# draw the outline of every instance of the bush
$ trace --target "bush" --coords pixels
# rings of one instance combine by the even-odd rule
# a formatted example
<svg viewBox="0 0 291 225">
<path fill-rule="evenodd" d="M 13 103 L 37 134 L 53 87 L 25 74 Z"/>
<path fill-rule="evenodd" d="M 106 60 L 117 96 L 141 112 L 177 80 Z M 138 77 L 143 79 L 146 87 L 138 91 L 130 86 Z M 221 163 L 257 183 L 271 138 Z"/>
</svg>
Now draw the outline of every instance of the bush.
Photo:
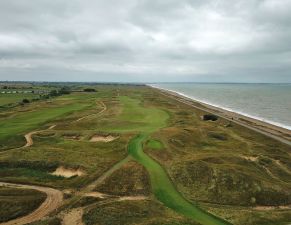
<svg viewBox="0 0 291 225">
<path fill-rule="evenodd" d="M 23 99 L 22 102 L 23 103 L 28 104 L 26 103 L 30 103 L 31 102 L 27 99 Z"/>
<path fill-rule="evenodd" d="M 209 120 L 214 121 L 218 120 L 218 116 L 211 114 L 205 114 L 207 115 L 203 115 L 203 119 L 204 121 L 208 121 Z"/>
<path fill-rule="evenodd" d="M 87 92 L 96 92 L 96 90 L 92 88 L 86 88 L 82 91 Z"/>
<path fill-rule="evenodd" d="M 70 94 L 71 92 L 70 88 L 65 86 L 61 88 L 59 92 L 60 95 L 66 94 Z"/>
</svg>

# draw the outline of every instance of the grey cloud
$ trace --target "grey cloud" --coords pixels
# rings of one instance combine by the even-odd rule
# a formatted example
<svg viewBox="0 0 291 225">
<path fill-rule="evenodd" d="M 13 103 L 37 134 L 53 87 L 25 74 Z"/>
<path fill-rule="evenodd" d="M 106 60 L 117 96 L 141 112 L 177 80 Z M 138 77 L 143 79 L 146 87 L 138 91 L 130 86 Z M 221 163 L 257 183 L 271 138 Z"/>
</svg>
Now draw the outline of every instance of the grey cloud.
<svg viewBox="0 0 291 225">
<path fill-rule="evenodd" d="M 57 79 L 64 80 L 77 79 L 89 81 L 183 81 L 248 81 L 291 82 L 291 47 L 289 43 L 291 39 L 291 15 L 289 11 L 291 4 L 291 0 L 237 0 L 233 1 L 221 0 L 122 0 L 118 1 L 108 0 L 91 1 L 87 0 L 61 0 L 57 1 L 43 0 L 34 1 L 28 0 L 0 0 L 0 80 L 12 79 L 29 80 L 44 80 Z"/>
</svg>

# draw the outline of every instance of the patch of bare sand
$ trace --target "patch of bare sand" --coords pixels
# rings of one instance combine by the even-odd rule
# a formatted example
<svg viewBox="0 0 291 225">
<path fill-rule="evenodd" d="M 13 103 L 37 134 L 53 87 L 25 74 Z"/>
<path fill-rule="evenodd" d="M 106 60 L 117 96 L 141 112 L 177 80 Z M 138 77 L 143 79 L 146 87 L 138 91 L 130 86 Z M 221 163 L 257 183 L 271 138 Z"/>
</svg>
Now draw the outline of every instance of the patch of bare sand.
<svg viewBox="0 0 291 225">
<path fill-rule="evenodd" d="M 62 225 L 84 225 L 83 220 L 82 222 L 83 210 L 84 212 L 83 208 L 76 208 L 74 209 L 73 209 L 67 213 L 63 216 Z"/>
<path fill-rule="evenodd" d="M 99 192 L 88 192 L 90 193 L 85 193 L 84 196 L 89 197 L 101 198 L 102 199 L 109 197 L 109 195 Z"/>
<path fill-rule="evenodd" d="M 256 156 L 257 157 L 253 156 L 240 156 L 243 158 L 249 161 L 250 161 L 254 162 L 258 160 L 258 157 Z"/>
<path fill-rule="evenodd" d="M 74 169 L 66 168 L 62 166 L 58 167 L 53 173 L 50 174 L 57 176 L 60 176 L 68 178 L 75 176 L 81 176 L 85 175 L 85 172 L 80 169 Z"/>
<path fill-rule="evenodd" d="M 105 136 L 99 135 L 95 135 L 91 137 L 90 142 L 110 142 L 118 138 L 119 137 L 117 137 L 110 135 Z"/>
<path fill-rule="evenodd" d="M 121 196 L 123 197 L 119 197 L 118 200 L 119 201 L 137 201 L 149 199 L 148 198 L 147 196 Z"/>
<path fill-rule="evenodd" d="M 258 210 L 265 211 L 279 209 L 283 210 L 286 209 L 291 209 L 291 205 L 283 205 L 281 206 L 257 206 L 253 208 L 256 210 Z"/>
</svg>

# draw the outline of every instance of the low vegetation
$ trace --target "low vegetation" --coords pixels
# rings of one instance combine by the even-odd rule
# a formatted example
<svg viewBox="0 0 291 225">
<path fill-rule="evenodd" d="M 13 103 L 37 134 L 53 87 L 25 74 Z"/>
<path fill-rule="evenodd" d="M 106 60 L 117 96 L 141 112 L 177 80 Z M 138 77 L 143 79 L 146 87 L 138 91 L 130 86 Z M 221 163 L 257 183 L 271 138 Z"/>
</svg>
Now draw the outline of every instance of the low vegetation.
<svg viewBox="0 0 291 225">
<path fill-rule="evenodd" d="M 190 107 L 165 96 L 158 91 L 145 86 L 111 85 L 79 85 L 70 85 L 69 92 L 43 101 L 32 101 L 25 96 L 31 103 L 3 110 L 0 115 L 0 181 L 50 186 L 65 191 L 70 190 L 63 207 L 49 219 L 33 224 L 61 224 L 61 215 L 67 208 L 84 207 L 85 212 L 83 218 L 85 224 L 159 224 L 176 225 L 184 224 L 193 225 L 198 223 L 207 224 L 263 225 L 268 224 L 285 225 L 290 223 L 291 212 L 290 208 L 291 200 L 291 170 L 290 147 L 249 130 L 223 120 L 215 116 Z M 100 199 L 93 196 L 79 196 L 75 193 L 85 193 L 89 186 L 105 174 L 109 175 L 90 191 L 108 194 L 108 198 Z M 69 168 L 82 171 L 85 175 L 68 177 L 56 176 L 52 174 L 58 168 Z M 23 147 L 25 143 L 24 134 L 33 131 L 40 131 L 33 135 L 33 146 Z M 117 200 L 117 196 L 145 196 L 147 200 Z M 48 87 L 50 91 L 63 88 L 57 85 Z M 116 137 L 109 141 L 104 141 L 108 136 Z M 15 201 L 21 201 L 22 197 L 15 196 Z M 90 141 L 93 137 L 98 137 L 97 141 Z M 129 161 L 121 161 L 130 155 Z M 97 91 L 84 91 L 91 88 Z M 107 172 L 114 167 L 113 173 Z"/>
<path fill-rule="evenodd" d="M 46 196 L 47 195 L 39 191 L 14 188 L 0 187 L 0 223 L 3 222 L 11 220 L 27 214 L 34 210 L 35 209 L 45 200 Z"/>
</svg>

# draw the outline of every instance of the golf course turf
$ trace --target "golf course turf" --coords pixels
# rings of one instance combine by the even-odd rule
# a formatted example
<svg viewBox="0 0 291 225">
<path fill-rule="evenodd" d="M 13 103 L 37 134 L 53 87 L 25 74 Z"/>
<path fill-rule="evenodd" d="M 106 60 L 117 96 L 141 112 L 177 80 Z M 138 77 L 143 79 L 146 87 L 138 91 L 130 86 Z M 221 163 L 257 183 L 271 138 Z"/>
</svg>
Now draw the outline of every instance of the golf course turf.
<svg viewBox="0 0 291 225">
<path fill-rule="evenodd" d="M 58 107 L 54 107 L 42 109 L 37 111 L 33 111 L 25 113 L 15 116 L 10 119 L 5 120 L 0 122 L 0 128 L 1 126 L 0 135 L 0 141 L 5 141 L 5 139 L 9 139 L 9 138 L 14 136 L 36 128 L 44 123 L 57 118 L 65 115 L 74 111 L 80 110 L 89 105 L 79 104 L 68 104 Z"/>
<path fill-rule="evenodd" d="M 192 204 L 188 201 L 177 191 L 172 183 L 163 167 L 143 152 L 143 144 L 149 136 L 155 129 L 162 128 L 166 122 L 168 117 L 164 113 L 164 116 L 160 116 L 159 120 L 155 121 L 150 120 L 149 127 L 146 122 L 141 130 L 145 131 L 140 133 L 131 140 L 128 147 L 129 154 L 146 168 L 150 175 L 150 178 L 153 191 L 157 199 L 168 207 L 204 225 L 224 225 L 231 224 L 215 216 L 210 214 L 196 206 Z M 152 109 L 147 108 L 143 108 L 138 102 L 133 102 L 130 100 L 126 102 L 131 102 L 131 106 L 130 108 L 134 111 L 125 111 L 123 115 L 124 119 L 129 117 L 125 114 L 128 112 L 143 112 L 138 115 L 138 114 L 134 117 L 139 119 L 144 118 L 155 118 L 151 113 L 153 112 L 158 113 Z M 159 115 L 163 115 L 161 112 Z"/>
<path fill-rule="evenodd" d="M 32 101 L 23 105 L 19 103 L 0 109 L 0 181 L 14 185 L 21 184 L 33 187 L 50 187 L 63 195 L 62 206 L 49 215 L 42 211 L 47 217 L 31 224 L 38 225 L 66 224 L 65 217 L 73 220 L 69 224 L 81 221 L 86 225 L 199 225 L 225 225 L 229 224 L 242 225 L 286 225 L 291 223 L 290 206 L 291 202 L 290 187 L 291 174 L 290 147 L 260 134 L 220 118 L 216 121 L 205 121 L 201 119 L 205 111 L 191 107 L 165 95 L 161 91 L 142 85 L 109 85 L 101 84 L 91 85 L 97 92 L 87 93 L 82 90 L 88 86 L 70 84 L 73 91 L 69 94 Z M 22 197 L 17 195 L 13 196 L 14 188 L 11 199 L 0 197 L 0 201 L 11 203 L 22 201 Z M 21 214 L 26 213 L 33 214 L 32 209 L 21 209 Z M 9 210 L 2 210 L 3 217 L 9 218 Z M 76 174 L 70 177 L 65 177 L 66 173 Z"/>
</svg>

